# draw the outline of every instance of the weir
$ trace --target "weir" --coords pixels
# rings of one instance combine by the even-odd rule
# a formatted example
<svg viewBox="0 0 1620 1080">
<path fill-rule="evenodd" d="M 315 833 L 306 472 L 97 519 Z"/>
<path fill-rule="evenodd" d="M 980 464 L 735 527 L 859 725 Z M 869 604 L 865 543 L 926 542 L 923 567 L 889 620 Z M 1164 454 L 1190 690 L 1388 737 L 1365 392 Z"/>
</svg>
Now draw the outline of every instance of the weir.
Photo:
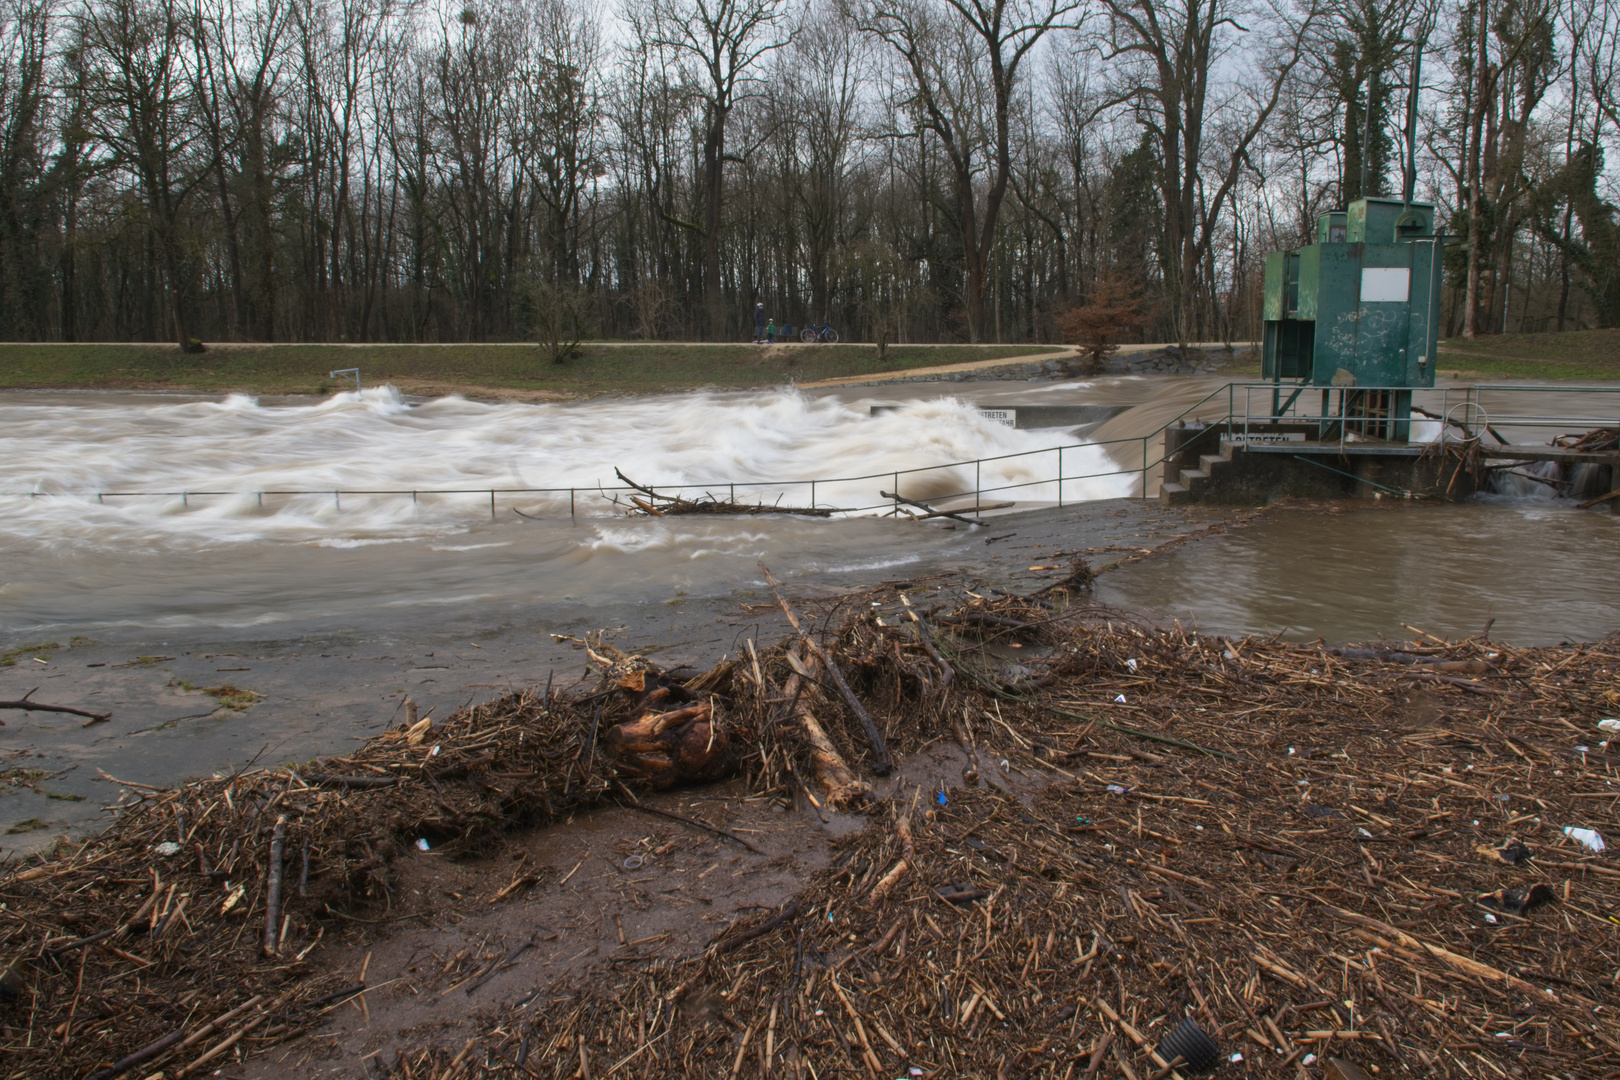
<svg viewBox="0 0 1620 1080">
<path fill-rule="evenodd" d="M 1284 387 L 1275 381 L 1208 386 L 1188 379 L 1134 402 L 1054 402 L 1048 393 L 995 393 L 973 406 L 954 400 L 868 405 L 870 420 L 850 422 L 843 405 L 791 396 L 759 396 L 728 406 L 738 417 L 721 429 L 739 432 L 723 461 L 691 460 L 691 469 L 721 474 L 704 482 L 645 479 L 660 495 L 811 508 L 836 514 L 907 513 L 901 505 L 915 499 L 952 511 L 994 500 L 998 512 L 1135 495 L 1173 503 L 1250 504 L 1282 497 L 1467 497 L 1496 473 L 1524 465 L 1557 466 L 1579 476 L 1525 479 L 1620 508 L 1619 387 L 1513 385 Z M 614 403 L 601 407 L 621 422 L 585 424 L 583 411 L 482 406 L 446 401 L 408 406 L 396 401 L 335 412 L 330 404 L 293 412 L 237 405 L 163 406 L 131 427 L 132 435 L 173 420 L 206 425 L 190 465 L 122 454 L 107 486 L 72 484 L 72 473 L 0 490 L 0 498 L 25 501 L 37 516 L 52 502 L 78 503 L 49 518 L 57 527 L 91 530 L 99 543 L 130 527 L 223 538 L 256 535 L 326 539 L 340 516 L 359 514 L 360 539 L 413 536 L 462 518 L 618 516 L 633 488 L 593 478 L 647 451 L 645 405 Z M 543 448 L 558 484 L 528 483 L 511 446 Z M 775 426 L 785 413 L 803 429 L 793 438 L 754 439 L 747 432 Z M 716 403 L 683 398 L 681 409 L 712 428 Z M 659 432 L 672 455 L 691 445 L 685 426 Z M 501 463 L 486 479 L 461 467 L 468 457 Z M 131 511 L 119 517 L 84 518 L 85 502 Z M 422 453 L 452 431 L 460 443 L 455 455 Z M 76 430 L 87 418 L 70 412 L 52 422 Z M 633 430 L 642 447 L 604 435 Z M 235 433 L 244 427 L 257 443 L 249 452 Z M 1399 416 L 1375 406 L 1381 401 L 1398 405 Z M 955 454 L 940 461 L 941 439 Z"/>
</svg>

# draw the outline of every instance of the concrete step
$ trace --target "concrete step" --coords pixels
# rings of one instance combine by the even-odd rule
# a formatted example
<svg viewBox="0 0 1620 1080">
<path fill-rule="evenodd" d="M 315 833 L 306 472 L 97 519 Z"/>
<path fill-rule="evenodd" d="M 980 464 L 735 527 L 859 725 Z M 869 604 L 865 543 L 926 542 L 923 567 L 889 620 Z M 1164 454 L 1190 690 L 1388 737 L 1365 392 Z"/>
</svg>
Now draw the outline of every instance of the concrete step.
<svg viewBox="0 0 1620 1080">
<path fill-rule="evenodd" d="M 1193 488 L 1198 482 L 1209 478 L 1210 473 L 1202 469 L 1182 469 L 1179 478 L 1181 484 L 1189 489 Z"/>
<path fill-rule="evenodd" d="M 1159 496 L 1160 500 L 1167 505 L 1182 505 L 1190 501 L 1190 490 L 1182 484 L 1166 482 L 1161 484 L 1161 488 Z"/>
<path fill-rule="evenodd" d="M 1216 454 L 1202 454 L 1200 458 L 1200 470 L 1206 473 L 1213 473 L 1217 466 L 1229 464 L 1231 460 L 1230 455 Z"/>
</svg>

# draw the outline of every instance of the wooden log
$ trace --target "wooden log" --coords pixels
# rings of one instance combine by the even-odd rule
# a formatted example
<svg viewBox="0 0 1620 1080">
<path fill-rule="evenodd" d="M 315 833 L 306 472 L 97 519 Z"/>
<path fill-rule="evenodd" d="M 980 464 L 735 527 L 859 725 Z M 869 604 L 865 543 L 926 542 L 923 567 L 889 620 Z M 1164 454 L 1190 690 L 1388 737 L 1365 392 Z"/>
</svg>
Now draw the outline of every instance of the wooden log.
<svg viewBox="0 0 1620 1080">
<path fill-rule="evenodd" d="M 954 512 L 938 510 L 922 502 L 902 497 L 895 493 L 880 491 L 880 496 L 924 510 L 926 517 L 944 516 L 971 525 L 980 526 L 985 523 L 981 520 L 970 518 Z"/>
<path fill-rule="evenodd" d="M 307 771 L 298 775 L 304 782 L 320 786 L 356 789 L 368 789 L 392 786 L 399 783 L 401 778 L 397 776 L 359 776 Z"/>
<path fill-rule="evenodd" d="M 20 699 L 13 701 L 0 701 L 0 709 L 47 712 L 76 715 L 90 718 L 92 723 L 107 721 L 112 714 L 110 712 L 100 713 L 85 710 L 74 707 L 45 704 L 32 701 L 30 696 L 37 691 L 37 687 L 30 690 Z M 0 727 L 5 725 L 0 720 Z"/>
<path fill-rule="evenodd" d="M 720 955 L 733 951 L 750 941 L 762 937 L 796 918 L 801 910 L 800 900 L 793 900 L 782 911 L 756 926 L 727 937 L 724 933 L 709 946 L 715 954 Z"/>
<path fill-rule="evenodd" d="M 812 678 L 805 680 L 796 671 L 785 683 L 783 696 L 793 701 L 793 714 L 804 731 L 811 748 L 811 763 L 816 782 L 821 787 L 825 803 L 836 810 L 863 804 L 870 799 L 871 793 L 867 785 L 856 777 L 811 710 L 811 699 L 814 694 L 817 660 L 799 663 Z"/>
<path fill-rule="evenodd" d="M 954 677 L 954 670 L 941 654 L 933 641 L 931 630 L 911 605 L 908 597 L 903 593 L 899 596 L 914 626 L 920 641 L 941 672 L 941 690 L 949 687 Z"/>
<path fill-rule="evenodd" d="M 602 742 L 622 775 L 638 779 L 652 787 L 667 787 L 679 782 L 702 782 L 720 778 L 730 767 L 730 736 L 716 723 L 710 703 L 703 702 L 670 711 L 644 714 L 637 719 L 616 725 L 605 733 Z"/>
<path fill-rule="evenodd" d="M 109 1080 L 124 1073 L 134 1066 L 157 1056 L 182 1040 L 185 1034 L 184 1029 L 179 1029 L 119 1060 L 109 1066 L 89 1074 L 87 1080 Z"/>
<path fill-rule="evenodd" d="M 270 845 L 263 947 L 264 954 L 272 958 L 278 954 L 278 931 L 283 874 L 283 860 L 285 836 L 286 815 L 279 815 L 275 824 Z"/>
<path fill-rule="evenodd" d="M 807 654 L 814 654 L 822 663 L 850 709 L 861 724 L 878 758 L 872 770 L 879 776 L 887 775 L 893 768 L 892 758 L 881 733 L 867 711 L 849 686 L 841 670 L 831 656 L 821 645 L 803 631 L 795 612 L 780 590 L 779 584 L 767 567 L 761 561 L 758 565 L 794 631 L 798 633 Z"/>
</svg>

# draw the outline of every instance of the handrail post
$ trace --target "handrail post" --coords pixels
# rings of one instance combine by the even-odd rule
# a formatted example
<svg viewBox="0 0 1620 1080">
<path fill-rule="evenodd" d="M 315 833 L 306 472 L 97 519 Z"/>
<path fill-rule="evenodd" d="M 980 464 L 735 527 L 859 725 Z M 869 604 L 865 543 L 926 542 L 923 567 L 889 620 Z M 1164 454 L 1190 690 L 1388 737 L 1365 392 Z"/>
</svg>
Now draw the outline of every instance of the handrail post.
<svg viewBox="0 0 1620 1080">
<path fill-rule="evenodd" d="M 492 522 L 496 522 L 496 507 L 495 492 L 492 488 L 490 492 L 490 498 L 491 516 Z"/>
<path fill-rule="evenodd" d="M 1064 447 L 1060 445 L 1057 449 L 1058 458 L 1057 479 L 1057 504 L 1059 508 L 1063 508 L 1063 491 L 1062 487 L 1063 479 L 1063 457 Z"/>
<path fill-rule="evenodd" d="M 812 480 L 810 483 L 810 508 L 813 509 L 816 507 L 816 481 Z"/>
<path fill-rule="evenodd" d="M 977 508 L 982 502 L 982 498 L 980 494 L 982 487 L 982 459 L 975 459 L 975 512 L 977 512 Z"/>
</svg>

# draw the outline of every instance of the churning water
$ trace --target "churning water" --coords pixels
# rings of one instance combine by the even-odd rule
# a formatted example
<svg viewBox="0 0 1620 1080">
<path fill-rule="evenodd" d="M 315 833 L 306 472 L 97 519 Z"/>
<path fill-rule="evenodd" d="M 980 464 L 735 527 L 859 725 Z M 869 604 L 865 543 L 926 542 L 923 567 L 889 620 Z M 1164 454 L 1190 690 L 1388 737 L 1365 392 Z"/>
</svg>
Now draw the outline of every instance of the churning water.
<svg viewBox="0 0 1620 1080">
<path fill-rule="evenodd" d="M 492 515 L 488 490 L 615 486 L 615 467 L 644 485 L 707 485 L 716 495 L 795 506 L 810 503 L 809 486 L 773 483 L 875 475 L 872 479 L 818 484 L 813 499 L 822 507 L 875 506 L 898 477 L 901 494 L 923 500 L 981 487 L 1013 489 L 993 497 L 1031 505 L 1057 500 L 1055 447 L 1075 441 L 1067 431 L 1019 431 L 991 421 L 963 401 L 940 397 L 871 417 L 864 406 L 792 391 L 607 399 L 580 404 L 483 404 L 451 397 L 414 404 L 382 387 L 308 404 L 267 406 L 243 395 L 205 402 L 126 395 L 14 396 L 0 402 L 0 628 L 258 626 L 334 618 L 362 620 L 463 604 L 569 600 L 707 591 L 735 581 L 738 567 L 773 552 L 788 552 L 799 569 L 835 575 L 917 563 L 965 541 L 965 535 L 930 531 L 895 543 L 893 522 L 782 517 L 631 519 L 592 489 L 570 495 L 501 492 Z M 1065 502 L 1128 494 L 1131 476 L 1066 481 Z M 1065 475 L 1111 472 L 1115 467 L 1100 448 L 1065 451 Z M 1044 451 L 975 467 L 944 467 L 970 458 Z M 470 495 L 409 495 L 431 489 L 472 489 Z M 336 490 L 406 493 L 333 496 Z"/>
<path fill-rule="evenodd" d="M 412 404 L 388 387 L 311 403 L 263 404 L 243 396 L 207 401 L 124 394 L 0 396 L 0 634 L 195 635 L 231 627 L 270 637 L 340 627 L 425 627 L 449 620 L 499 620 L 515 612 L 592 615 L 609 607 L 731 595 L 757 581 L 756 559 L 831 588 L 949 567 L 975 569 L 991 554 L 980 531 L 922 528 L 877 517 L 629 517 L 593 489 L 616 484 L 615 466 L 644 485 L 692 484 L 743 500 L 807 505 L 811 478 L 821 507 L 882 506 L 884 489 L 925 500 L 982 487 L 988 501 L 1015 500 L 1020 508 L 1056 503 L 1056 447 L 1064 444 L 1064 475 L 1111 474 L 1063 483 L 1064 505 L 1135 494 L 1138 477 L 1066 430 L 1012 430 L 955 397 L 903 401 L 900 408 L 871 417 L 866 397 L 813 397 L 791 390 L 610 399 L 568 405 L 482 404 L 452 397 Z M 1398 633 L 1413 618 L 1430 631 L 1473 633 L 1493 614 L 1503 632 L 1524 641 L 1602 636 L 1620 623 L 1620 589 L 1610 567 L 1620 518 L 1547 499 L 1553 489 L 1534 483 L 1523 498 L 1469 505 L 1277 518 L 1105 576 L 1104 598 L 1226 631 L 1352 638 Z M 1205 397 L 1208 381 L 1124 379 L 1066 386 L 972 388 L 980 405 L 1056 397 L 1129 407 L 1090 436 L 1135 439 Z M 499 493 L 492 520 L 489 489 L 579 487 L 572 516 L 567 493 Z M 410 490 L 472 489 L 467 495 L 410 496 Z M 333 497 L 333 489 L 406 492 Z M 976 468 L 952 463 L 1017 454 Z M 882 397 L 933 391 L 893 386 Z M 1137 451 L 1116 455 L 1128 469 Z"/>
<path fill-rule="evenodd" d="M 644 485 L 704 485 L 723 497 L 734 483 L 740 500 L 808 504 L 809 487 L 771 483 L 878 475 L 872 480 L 817 485 L 815 500 L 821 507 L 874 506 L 896 471 L 1057 447 L 1074 439 L 1061 431 L 1019 431 L 983 418 L 974 407 L 950 397 L 918 402 L 876 417 L 843 402 L 787 391 L 613 399 L 578 405 L 482 404 L 451 396 L 414 405 L 386 387 L 294 407 L 267 407 L 244 395 L 217 401 L 0 405 L 0 543 L 162 549 L 265 542 L 346 545 L 458 535 L 488 506 L 487 490 L 616 487 L 615 467 Z M 1021 504 L 1055 500 L 1055 453 L 988 463 L 977 478 L 972 465 L 899 476 L 902 495 L 922 499 L 983 487 L 1008 489 Z M 501 492 L 498 517 L 511 507 L 543 516 L 568 507 L 569 495 Z M 1065 484 L 1069 502 L 1126 494 L 1129 478 L 1111 477 Z M 1112 470 L 1104 451 L 1067 451 L 1065 475 Z M 623 511 L 583 492 L 576 510 L 599 518 Z M 411 490 L 484 489 L 485 494 L 410 497 Z M 407 494 L 332 496 L 336 489 Z M 323 492 L 318 495 L 265 494 L 290 491 Z"/>
</svg>

